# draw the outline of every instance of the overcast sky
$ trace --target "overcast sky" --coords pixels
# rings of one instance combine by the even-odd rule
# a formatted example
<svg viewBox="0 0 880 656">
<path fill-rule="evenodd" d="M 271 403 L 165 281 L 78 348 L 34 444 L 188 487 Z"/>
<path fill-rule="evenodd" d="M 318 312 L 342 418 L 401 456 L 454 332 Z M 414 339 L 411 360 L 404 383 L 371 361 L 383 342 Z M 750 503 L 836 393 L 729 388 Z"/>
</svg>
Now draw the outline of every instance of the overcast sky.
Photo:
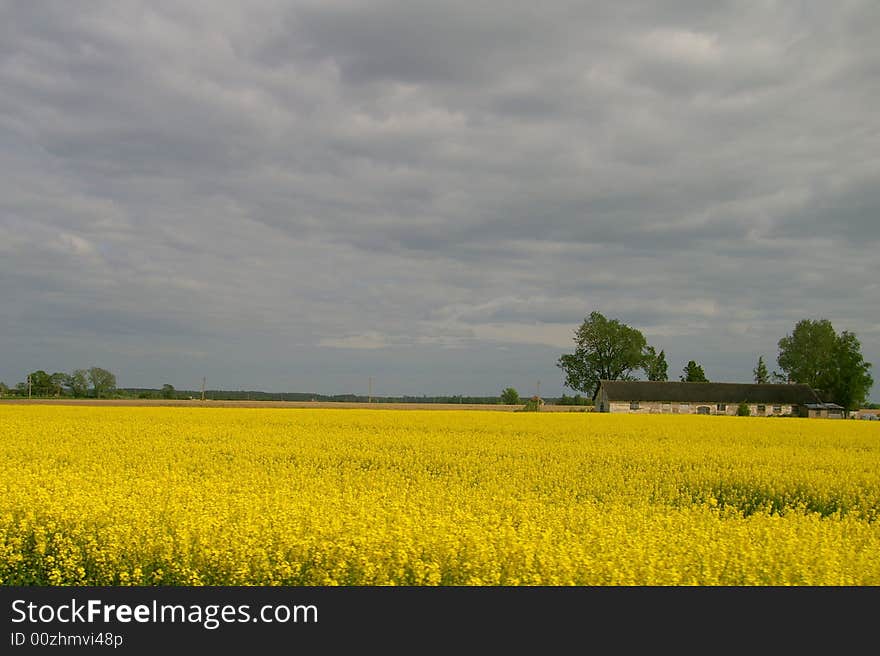
<svg viewBox="0 0 880 656">
<path fill-rule="evenodd" d="M 366 394 L 371 375 L 374 394 L 498 394 L 504 386 L 548 396 L 567 392 L 556 359 L 573 348 L 573 330 L 594 310 L 640 329 L 651 344 L 666 351 L 672 380 L 690 358 L 700 362 L 711 380 L 749 382 L 758 354 L 775 368 L 778 342 L 801 318 L 828 318 L 837 330 L 854 331 L 880 380 L 880 2 L 578 2 L 170 0 L 89 2 L 0 0 L 0 380 L 13 385 L 33 370 L 64 371 L 96 365 L 115 372 L 120 386 L 198 388 L 206 375 L 209 388 Z"/>
</svg>

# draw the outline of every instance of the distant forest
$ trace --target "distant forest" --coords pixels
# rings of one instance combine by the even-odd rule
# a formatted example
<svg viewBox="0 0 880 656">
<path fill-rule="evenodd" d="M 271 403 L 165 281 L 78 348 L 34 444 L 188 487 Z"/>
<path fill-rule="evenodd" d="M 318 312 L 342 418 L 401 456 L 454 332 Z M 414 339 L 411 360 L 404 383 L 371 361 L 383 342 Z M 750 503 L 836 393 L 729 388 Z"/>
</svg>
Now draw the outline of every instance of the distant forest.
<svg viewBox="0 0 880 656">
<path fill-rule="evenodd" d="M 497 396 L 438 395 L 434 396 L 374 396 L 350 394 L 326 395 L 312 393 L 270 392 L 251 390 L 178 390 L 168 383 L 159 388 L 121 388 L 116 386 L 116 375 L 106 369 L 92 367 L 88 369 L 78 369 L 70 373 L 58 372 L 50 374 L 42 370 L 29 373 L 25 379 L 11 387 L 0 381 L 0 399 L 7 398 L 45 399 L 58 398 L 151 399 L 181 400 L 201 399 L 203 394 L 206 400 L 282 401 L 311 402 L 388 403 L 485 404 L 492 405 L 502 404 L 517 405 L 526 403 L 529 399 L 521 399 L 514 389 L 508 388 Z M 555 405 L 587 406 L 592 404 L 590 400 L 578 394 L 571 396 L 563 395 L 558 398 L 543 398 L 544 403 Z"/>
</svg>

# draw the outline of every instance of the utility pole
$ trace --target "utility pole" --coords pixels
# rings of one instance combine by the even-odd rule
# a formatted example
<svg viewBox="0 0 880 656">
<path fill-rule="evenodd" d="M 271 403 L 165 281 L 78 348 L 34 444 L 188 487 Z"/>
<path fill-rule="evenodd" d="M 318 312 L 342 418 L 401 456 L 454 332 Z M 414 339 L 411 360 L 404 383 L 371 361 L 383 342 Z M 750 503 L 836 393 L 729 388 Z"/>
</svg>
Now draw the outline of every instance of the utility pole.
<svg viewBox="0 0 880 656">
<path fill-rule="evenodd" d="M 537 381 L 536 391 L 536 395 L 539 399 L 540 397 L 540 380 Z"/>
<path fill-rule="evenodd" d="M 201 394 L 201 401 L 205 401 L 205 389 L 206 377 L 203 377 L 202 381 Z"/>
<path fill-rule="evenodd" d="M 373 378 L 371 375 L 369 378 L 369 383 L 368 402 L 372 404 L 372 388 Z"/>
<path fill-rule="evenodd" d="M 31 397 L 31 378 L 30 373 L 27 378 L 28 388 L 28 398 L 30 401 Z"/>
</svg>

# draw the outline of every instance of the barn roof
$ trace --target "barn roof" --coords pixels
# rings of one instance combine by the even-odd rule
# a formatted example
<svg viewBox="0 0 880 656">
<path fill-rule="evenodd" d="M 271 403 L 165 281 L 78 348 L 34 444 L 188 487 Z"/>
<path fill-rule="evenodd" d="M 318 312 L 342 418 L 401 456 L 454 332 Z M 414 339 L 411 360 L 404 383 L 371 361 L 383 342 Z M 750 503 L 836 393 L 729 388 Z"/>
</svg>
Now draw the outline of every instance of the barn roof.
<svg viewBox="0 0 880 656">
<path fill-rule="evenodd" d="M 822 403 L 817 395 L 808 385 L 798 384 L 762 384 L 666 382 L 642 381 L 615 381 L 601 380 L 600 388 L 604 387 L 609 401 L 645 401 L 690 403 L 694 402 L 783 404 L 802 405 L 809 403 Z"/>
</svg>

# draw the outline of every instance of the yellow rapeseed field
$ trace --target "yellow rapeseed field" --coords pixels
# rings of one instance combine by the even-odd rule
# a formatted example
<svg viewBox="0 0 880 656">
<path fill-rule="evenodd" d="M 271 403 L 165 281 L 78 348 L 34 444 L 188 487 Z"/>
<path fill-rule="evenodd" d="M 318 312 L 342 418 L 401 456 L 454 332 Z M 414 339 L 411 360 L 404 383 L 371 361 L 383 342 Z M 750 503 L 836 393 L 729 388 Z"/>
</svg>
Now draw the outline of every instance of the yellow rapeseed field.
<svg viewBox="0 0 880 656">
<path fill-rule="evenodd" d="M 880 428 L 873 422 L 765 418 L 433 411 L 19 406 L 0 406 L 0 585 L 799 585 L 880 585 Z"/>
</svg>

